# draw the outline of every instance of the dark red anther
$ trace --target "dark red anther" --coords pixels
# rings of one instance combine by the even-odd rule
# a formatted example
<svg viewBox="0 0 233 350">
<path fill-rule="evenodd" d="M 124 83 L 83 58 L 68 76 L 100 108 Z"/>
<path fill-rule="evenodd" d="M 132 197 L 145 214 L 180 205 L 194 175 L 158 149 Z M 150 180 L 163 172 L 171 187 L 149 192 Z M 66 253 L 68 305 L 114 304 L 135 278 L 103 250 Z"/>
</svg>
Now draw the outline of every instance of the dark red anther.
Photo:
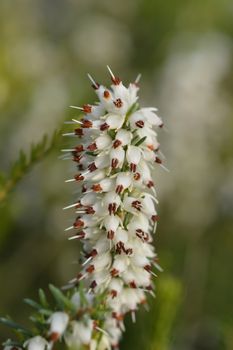
<svg viewBox="0 0 233 350">
<path fill-rule="evenodd" d="M 135 125 L 139 127 L 139 128 L 143 128 L 144 126 L 144 121 L 142 120 L 140 120 L 136 122 Z"/>
<path fill-rule="evenodd" d="M 146 271 L 150 273 L 152 269 L 151 265 L 147 264 L 149 265 L 145 265 L 144 268 Z"/>
<path fill-rule="evenodd" d="M 124 315 L 122 314 L 117 314 L 116 312 L 112 312 L 112 317 L 116 319 L 118 321 L 122 321 L 124 317 Z"/>
<path fill-rule="evenodd" d="M 79 163 L 80 161 L 83 157 L 82 155 L 77 155 L 73 157 L 73 161 Z"/>
<path fill-rule="evenodd" d="M 159 157 L 155 157 L 155 162 L 159 164 L 163 163 L 162 162 L 162 161 Z"/>
<path fill-rule="evenodd" d="M 51 333 L 49 339 L 50 337 L 50 341 L 55 342 L 59 340 L 60 336 L 60 334 L 56 332 L 52 332 L 54 333 Z"/>
<path fill-rule="evenodd" d="M 152 214 L 151 219 L 153 222 L 157 222 L 159 220 L 159 216 L 157 215 L 153 215 Z"/>
<path fill-rule="evenodd" d="M 95 83 L 95 84 L 90 85 L 96 90 L 98 90 L 100 86 L 100 84 L 96 82 Z"/>
<path fill-rule="evenodd" d="M 164 125 L 164 123 L 161 123 L 159 126 L 161 129 Z"/>
<path fill-rule="evenodd" d="M 129 284 L 130 287 L 134 289 L 138 287 L 137 286 L 135 282 L 136 281 L 131 281 Z"/>
<path fill-rule="evenodd" d="M 79 218 L 77 218 L 73 225 L 75 229 L 76 228 L 79 228 L 84 227 L 84 222 Z"/>
<path fill-rule="evenodd" d="M 118 276 L 119 272 L 117 269 L 113 268 L 110 272 L 111 276 L 114 277 Z"/>
<path fill-rule="evenodd" d="M 116 290 L 112 290 L 111 289 L 110 294 L 112 297 L 113 300 L 117 295 L 118 294 Z"/>
<path fill-rule="evenodd" d="M 87 104 L 84 104 L 83 107 L 83 111 L 86 113 L 91 113 L 92 109 L 92 106 Z"/>
<path fill-rule="evenodd" d="M 140 229 L 137 229 L 136 232 L 136 236 L 140 238 L 143 242 L 146 241 L 146 243 L 149 239 L 149 237 L 148 233 L 147 233 Z"/>
<path fill-rule="evenodd" d="M 95 151 L 97 148 L 97 146 L 95 142 L 91 144 L 86 148 L 91 151 Z"/>
<path fill-rule="evenodd" d="M 132 163 L 130 165 L 130 170 L 133 172 L 137 171 L 136 170 L 136 164 Z"/>
<path fill-rule="evenodd" d="M 100 125 L 100 130 L 103 131 L 107 130 L 109 127 L 109 126 L 106 122 Z"/>
<path fill-rule="evenodd" d="M 89 206 L 91 207 L 87 207 L 85 210 L 86 214 L 95 214 L 95 209 L 94 211 L 93 207 Z"/>
<path fill-rule="evenodd" d="M 113 230 L 109 230 L 107 234 L 107 238 L 112 240 L 114 238 L 114 234 L 115 234 Z"/>
<path fill-rule="evenodd" d="M 122 100 L 119 98 L 114 101 L 114 105 L 118 108 L 121 108 L 123 104 Z"/>
<path fill-rule="evenodd" d="M 80 232 L 76 235 L 78 235 L 80 239 L 84 239 L 85 237 L 85 232 L 83 231 Z"/>
<path fill-rule="evenodd" d="M 136 200 L 132 202 L 131 206 L 137 210 L 140 211 L 142 207 L 141 202 L 137 200 Z"/>
<path fill-rule="evenodd" d="M 111 79 L 114 85 L 119 85 L 121 83 L 121 79 L 118 77 L 113 77 L 112 75 Z"/>
<path fill-rule="evenodd" d="M 119 241 L 116 245 L 116 254 L 120 254 L 119 255 L 123 252 L 121 251 L 125 252 L 125 250 L 124 243 L 121 241 Z"/>
<path fill-rule="evenodd" d="M 97 256 L 98 253 L 96 249 L 93 249 L 90 253 L 89 255 L 93 257 Z"/>
<path fill-rule="evenodd" d="M 83 165 L 84 164 L 79 164 L 78 166 L 78 170 L 80 170 L 80 171 L 84 170 Z"/>
<path fill-rule="evenodd" d="M 113 143 L 113 147 L 115 148 L 119 147 L 122 143 L 121 141 L 116 139 Z"/>
<path fill-rule="evenodd" d="M 154 187 L 154 182 L 151 180 L 147 182 L 147 187 L 149 188 Z"/>
<path fill-rule="evenodd" d="M 88 170 L 91 172 L 95 171 L 97 168 L 94 162 L 88 165 Z"/>
<path fill-rule="evenodd" d="M 108 209 L 110 216 L 113 212 L 114 215 L 117 209 L 117 207 L 116 203 L 111 203 L 108 205 Z"/>
<path fill-rule="evenodd" d="M 136 172 L 133 177 L 134 177 L 134 178 L 136 181 L 140 179 L 141 177 L 140 173 Z"/>
<path fill-rule="evenodd" d="M 97 284 L 95 280 L 90 284 L 90 288 L 93 289 L 97 286 Z"/>
<path fill-rule="evenodd" d="M 95 270 L 95 269 L 94 265 L 89 265 L 86 270 L 86 272 L 91 273 Z"/>
<path fill-rule="evenodd" d="M 133 249 L 132 248 L 129 248 L 124 250 L 125 252 L 125 254 L 130 255 L 134 254 L 133 253 Z"/>
<path fill-rule="evenodd" d="M 117 167 L 119 163 L 118 159 L 114 158 L 113 158 L 111 162 L 111 166 L 113 169 L 117 168 Z"/>
<path fill-rule="evenodd" d="M 95 184 L 91 187 L 94 192 L 101 192 L 102 190 L 102 188 L 100 184 Z"/>
<path fill-rule="evenodd" d="M 118 194 L 120 194 L 123 190 L 124 189 L 123 185 L 118 185 L 116 188 L 115 192 Z"/>
<path fill-rule="evenodd" d="M 74 177 L 76 181 L 83 181 L 84 180 L 84 176 L 81 174 L 76 174 L 78 175 L 74 175 L 76 176 Z"/>
<path fill-rule="evenodd" d="M 104 96 L 105 98 L 109 98 L 110 96 L 110 92 L 107 90 L 104 91 Z"/>
<path fill-rule="evenodd" d="M 80 137 L 84 135 L 83 130 L 82 128 L 77 128 L 74 130 L 75 134 L 75 135 L 80 136 Z"/>
<path fill-rule="evenodd" d="M 77 152 L 81 152 L 85 150 L 84 149 L 83 145 L 79 145 L 75 147 L 75 151 Z"/>
<path fill-rule="evenodd" d="M 85 128 L 91 128 L 93 124 L 90 120 L 84 119 L 82 119 L 82 127 Z"/>
</svg>

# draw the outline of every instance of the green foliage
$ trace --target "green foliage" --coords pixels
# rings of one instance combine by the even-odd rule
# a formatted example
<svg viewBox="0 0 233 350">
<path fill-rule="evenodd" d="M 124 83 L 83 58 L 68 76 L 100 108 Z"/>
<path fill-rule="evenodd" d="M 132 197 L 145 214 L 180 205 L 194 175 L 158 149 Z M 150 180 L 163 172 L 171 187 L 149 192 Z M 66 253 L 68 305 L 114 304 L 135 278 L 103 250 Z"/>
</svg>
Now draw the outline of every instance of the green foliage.
<svg viewBox="0 0 233 350">
<path fill-rule="evenodd" d="M 172 277 L 161 277 L 159 284 L 158 292 L 160 301 L 157 312 L 157 317 L 155 325 L 154 335 L 151 344 L 151 350 L 168 350 L 170 347 L 175 318 L 179 309 L 181 301 L 181 294 L 182 287 L 180 281 Z"/>
<path fill-rule="evenodd" d="M 60 136 L 60 131 L 56 130 L 49 141 L 48 135 L 44 135 L 41 141 L 34 145 L 32 143 L 29 155 L 28 157 L 25 152 L 21 150 L 19 154 L 19 158 L 16 161 L 12 166 L 10 170 L 8 176 L 0 172 L 0 203 L 4 201 L 20 180 L 30 171 L 32 167 L 47 156 L 59 142 Z"/>
</svg>

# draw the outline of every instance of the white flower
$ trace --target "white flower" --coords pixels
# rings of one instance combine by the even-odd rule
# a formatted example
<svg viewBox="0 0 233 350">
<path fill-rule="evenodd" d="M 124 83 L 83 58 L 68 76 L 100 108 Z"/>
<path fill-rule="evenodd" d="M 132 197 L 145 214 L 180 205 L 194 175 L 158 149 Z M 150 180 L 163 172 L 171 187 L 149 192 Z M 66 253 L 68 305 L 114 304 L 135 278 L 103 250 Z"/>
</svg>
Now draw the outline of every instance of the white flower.
<svg viewBox="0 0 233 350">
<path fill-rule="evenodd" d="M 69 318 L 67 314 L 63 312 L 54 312 L 50 317 L 48 321 L 50 324 L 50 333 L 53 341 L 59 339 L 60 337 L 65 331 L 67 327 L 69 320 Z M 56 336 L 56 339 L 55 338 Z"/>
<path fill-rule="evenodd" d="M 154 260 L 156 256 L 152 244 L 152 233 L 155 229 L 158 218 L 156 207 L 158 202 L 156 196 L 155 185 L 152 179 L 151 169 L 157 165 L 161 166 L 162 161 L 158 155 L 159 145 L 157 134 L 163 123 L 157 112 L 157 108 L 140 108 L 137 102 L 137 97 L 139 77 L 127 87 L 116 77 L 109 68 L 112 84 L 110 88 L 98 84 L 89 75 L 99 100 L 97 105 L 86 105 L 81 108 L 85 115 L 81 121 L 77 121 L 78 127 L 72 135 L 76 135 L 79 144 L 74 146 L 73 156 L 78 168 L 78 172 L 71 181 L 77 181 L 78 191 L 78 199 L 75 209 L 77 217 L 72 227 L 77 231 L 76 235 L 70 238 L 81 238 L 83 245 L 82 271 L 74 281 L 83 280 L 88 293 L 95 295 L 106 292 L 106 306 L 110 311 L 106 314 L 103 329 L 108 333 L 102 336 L 99 346 L 103 343 L 103 349 L 108 349 L 112 346 L 117 347 L 124 327 L 123 322 L 124 314 L 131 310 L 134 319 L 134 312 L 140 304 L 145 302 L 145 290 L 151 291 L 153 284 L 152 278 L 154 274 L 152 267 L 157 267 Z M 88 345 L 92 348 L 97 350 L 96 343 L 92 338 L 93 323 L 85 323 L 81 321 L 73 322 L 71 333 L 66 338 L 71 342 Z M 74 295 L 72 299 L 75 305 L 80 306 L 80 300 Z"/>
<path fill-rule="evenodd" d="M 68 346 L 72 348 L 73 347 L 75 348 L 81 345 L 88 345 L 90 344 L 93 330 L 93 320 L 90 319 L 85 322 L 75 321 L 72 322 L 71 327 L 71 331 L 65 335 L 65 340 Z"/>
<path fill-rule="evenodd" d="M 48 341 L 40 336 L 36 336 L 29 339 L 24 343 L 24 347 L 25 347 L 29 350 L 43 350 L 47 349 L 48 345 Z"/>
</svg>

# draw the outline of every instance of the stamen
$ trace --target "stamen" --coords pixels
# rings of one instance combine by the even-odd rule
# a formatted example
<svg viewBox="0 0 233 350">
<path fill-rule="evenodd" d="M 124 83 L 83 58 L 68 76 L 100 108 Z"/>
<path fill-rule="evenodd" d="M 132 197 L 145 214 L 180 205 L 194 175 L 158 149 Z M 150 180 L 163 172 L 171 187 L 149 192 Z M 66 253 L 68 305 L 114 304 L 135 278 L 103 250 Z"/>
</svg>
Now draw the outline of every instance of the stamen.
<svg viewBox="0 0 233 350">
<path fill-rule="evenodd" d="M 89 73 L 87 75 L 89 79 L 92 83 L 94 85 L 92 85 L 94 89 L 95 87 L 96 91 L 98 89 L 100 85 L 96 82 L 95 81 Z"/>
</svg>

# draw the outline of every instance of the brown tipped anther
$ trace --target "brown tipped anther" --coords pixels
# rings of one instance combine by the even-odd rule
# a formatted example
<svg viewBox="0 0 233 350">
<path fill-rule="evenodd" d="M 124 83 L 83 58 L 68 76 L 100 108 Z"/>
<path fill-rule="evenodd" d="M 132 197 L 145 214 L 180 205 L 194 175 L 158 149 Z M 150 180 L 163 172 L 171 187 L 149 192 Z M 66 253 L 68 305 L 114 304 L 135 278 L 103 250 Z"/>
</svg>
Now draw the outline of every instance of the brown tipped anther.
<svg viewBox="0 0 233 350">
<path fill-rule="evenodd" d="M 149 239 L 149 237 L 148 233 L 147 233 L 140 229 L 137 229 L 136 232 L 136 236 L 140 238 L 143 242 L 145 241 L 146 243 Z"/>
<path fill-rule="evenodd" d="M 80 137 L 84 135 L 83 130 L 82 128 L 77 128 L 74 130 L 75 134 L 75 135 L 80 136 Z"/>
<path fill-rule="evenodd" d="M 103 131 L 107 130 L 109 127 L 109 126 L 106 122 L 100 125 L 100 130 Z"/>
<path fill-rule="evenodd" d="M 98 255 L 98 253 L 96 249 L 94 249 L 90 252 L 89 256 L 90 256 L 94 257 Z"/>
<path fill-rule="evenodd" d="M 132 202 L 131 206 L 137 210 L 140 211 L 142 207 L 141 202 L 137 200 L 136 200 Z"/>
<path fill-rule="evenodd" d="M 79 228 L 84 227 L 84 222 L 80 219 L 79 218 L 77 219 L 76 220 L 73 225 L 75 229 L 76 228 Z"/>
<path fill-rule="evenodd" d="M 118 185 L 116 188 L 115 192 L 118 194 L 120 194 L 123 190 L 124 189 L 123 185 Z"/>
<path fill-rule="evenodd" d="M 88 170 L 91 172 L 95 171 L 97 168 L 94 162 L 88 165 Z"/>
<path fill-rule="evenodd" d="M 92 109 L 92 106 L 87 104 L 84 104 L 83 107 L 83 111 L 86 113 L 91 113 Z"/>
<path fill-rule="evenodd" d="M 165 123 L 162 123 L 158 126 L 161 128 L 163 128 L 164 124 Z"/>
<path fill-rule="evenodd" d="M 117 167 L 119 163 L 118 159 L 114 158 L 113 158 L 111 162 L 111 166 L 113 169 L 117 168 Z"/>
<path fill-rule="evenodd" d="M 55 342 L 59 340 L 60 336 L 60 334 L 56 332 L 55 332 L 51 333 L 51 335 L 49 337 L 49 338 L 51 342 Z"/>
<path fill-rule="evenodd" d="M 110 215 L 112 214 L 116 214 L 115 213 L 117 209 L 117 207 L 116 203 L 110 203 L 108 206 L 108 210 Z"/>
<path fill-rule="evenodd" d="M 90 284 L 90 288 L 93 289 L 97 286 L 97 284 L 95 280 Z"/>
<path fill-rule="evenodd" d="M 95 270 L 95 269 L 94 265 L 91 265 L 87 267 L 86 272 L 91 273 Z"/>
<path fill-rule="evenodd" d="M 150 181 L 148 181 L 146 186 L 149 188 L 154 187 L 154 183 L 151 179 Z"/>
<path fill-rule="evenodd" d="M 162 160 L 158 157 L 156 157 L 155 160 L 156 163 L 161 164 L 162 162 Z"/>
<path fill-rule="evenodd" d="M 113 230 L 109 230 L 107 234 L 107 238 L 112 240 L 114 237 L 115 232 Z"/>
<path fill-rule="evenodd" d="M 90 85 L 96 90 L 98 90 L 100 86 L 100 84 L 96 82 L 95 83 L 95 84 Z"/>
<path fill-rule="evenodd" d="M 100 184 L 95 184 L 91 187 L 94 192 L 101 192 L 102 190 L 102 188 Z"/>
<path fill-rule="evenodd" d="M 129 284 L 130 288 L 136 289 L 137 287 L 136 283 L 134 282 L 136 281 L 131 281 Z"/>
<path fill-rule="evenodd" d="M 150 144 L 151 145 L 147 145 L 147 148 L 152 151 L 154 151 L 155 150 L 154 145 Z"/>
<path fill-rule="evenodd" d="M 137 171 L 136 170 L 136 164 L 132 163 L 130 165 L 130 170 L 133 172 Z"/>
<path fill-rule="evenodd" d="M 76 181 L 83 181 L 84 180 L 84 176 L 81 174 L 76 174 L 78 175 L 74 175 L 76 176 L 74 177 Z"/>
<path fill-rule="evenodd" d="M 91 144 L 86 148 L 90 151 L 95 151 L 97 148 L 97 146 L 95 142 Z"/>
<path fill-rule="evenodd" d="M 113 268 L 110 272 L 111 276 L 114 277 L 118 276 L 119 272 L 117 269 Z"/>
<path fill-rule="evenodd" d="M 139 127 L 139 128 L 143 128 L 144 126 L 144 121 L 142 120 L 140 120 L 136 122 L 135 125 Z"/>
<path fill-rule="evenodd" d="M 121 83 L 121 79 L 118 77 L 111 77 L 111 79 L 114 85 L 119 85 Z"/>
<path fill-rule="evenodd" d="M 122 314 L 117 314 L 116 312 L 112 312 L 112 317 L 116 319 L 118 321 L 122 321 L 124 317 L 124 315 Z"/>
<path fill-rule="evenodd" d="M 113 300 L 116 296 L 117 298 L 117 294 L 118 294 L 116 290 L 112 290 L 111 289 L 110 294 L 112 297 Z"/>
<path fill-rule="evenodd" d="M 85 128 L 91 128 L 93 124 L 90 120 L 84 119 L 82 119 L 82 127 Z"/>
<path fill-rule="evenodd" d="M 104 96 L 107 100 L 110 96 L 110 92 L 107 90 L 105 90 L 104 92 Z"/>
<path fill-rule="evenodd" d="M 79 237 L 81 239 L 85 238 L 85 233 L 86 232 L 82 231 L 77 234 Z"/>
<path fill-rule="evenodd" d="M 82 155 L 78 155 L 74 156 L 72 160 L 75 162 L 79 163 L 80 161 L 83 157 Z"/>
<path fill-rule="evenodd" d="M 113 143 L 113 147 L 115 148 L 119 147 L 122 143 L 121 141 L 116 139 Z"/>
<path fill-rule="evenodd" d="M 134 181 L 135 179 L 136 181 L 140 179 L 141 177 L 140 173 L 136 172 L 133 177 L 134 177 Z"/>
<path fill-rule="evenodd" d="M 150 273 L 152 269 L 151 265 L 147 264 L 149 265 L 145 265 L 144 268 L 146 271 Z"/>
<path fill-rule="evenodd" d="M 159 220 L 159 216 L 157 215 L 153 215 L 152 214 L 151 219 L 153 222 L 157 222 Z"/>
<path fill-rule="evenodd" d="M 85 210 L 86 214 L 95 214 L 95 209 L 94 211 L 93 207 L 87 207 Z"/>
<path fill-rule="evenodd" d="M 84 149 L 83 145 L 79 145 L 75 147 L 75 151 L 77 152 L 81 152 L 85 150 Z"/>
<path fill-rule="evenodd" d="M 114 101 L 114 105 L 118 108 L 121 108 L 123 104 L 122 100 L 119 98 Z"/>
</svg>

